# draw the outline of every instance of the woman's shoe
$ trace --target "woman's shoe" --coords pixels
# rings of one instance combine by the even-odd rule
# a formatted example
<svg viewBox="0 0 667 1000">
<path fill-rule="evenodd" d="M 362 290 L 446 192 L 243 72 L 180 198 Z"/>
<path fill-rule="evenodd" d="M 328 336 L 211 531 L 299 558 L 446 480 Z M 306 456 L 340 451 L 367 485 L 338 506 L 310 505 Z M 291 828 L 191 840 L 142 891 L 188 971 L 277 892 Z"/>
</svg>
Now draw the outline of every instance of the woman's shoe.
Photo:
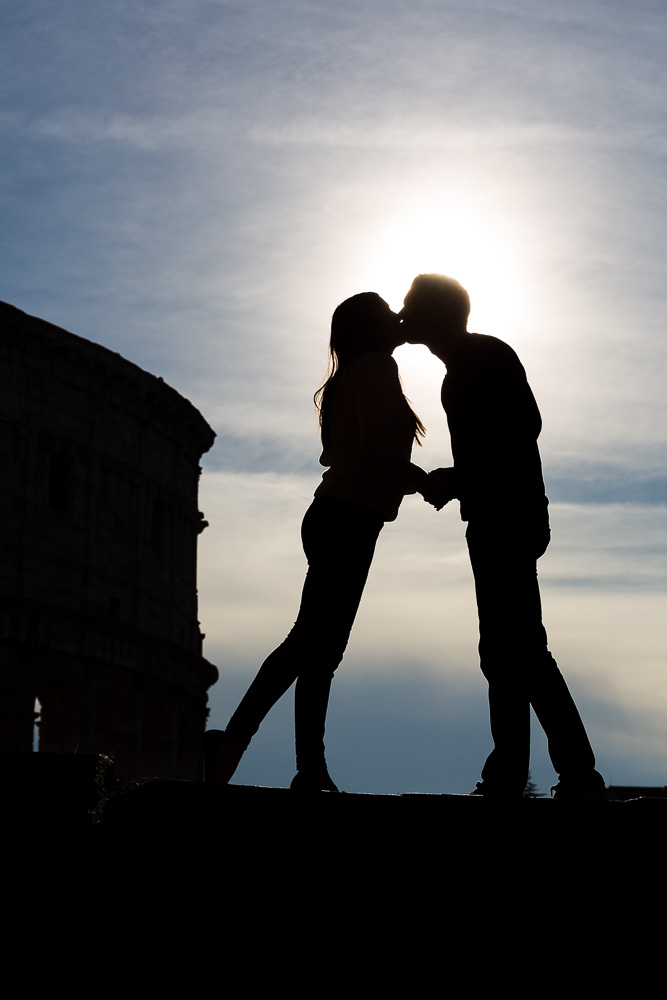
<svg viewBox="0 0 667 1000">
<path fill-rule="evenodd" d="M 485 781 L 477 781 L 473 790 L 467 794 L 470 796 L 478 796 L 485 797 L 490 800 L 503 801 L 515 801 L 524 798 L 523 792 L 518 791 L 516 786 L 509 788 L 501 786 L 494 786 Z"/>
<path fill-rule="evenodd" d="M 331 778 L 326 767 L 324 767 L 301 770 L 297 772 L 290 785 L 290 789 L 302 791 L 324 791 L 339 792 L 339 790 Z"/>
<path fill-rule="evenodd" d="M 204 782 L 215 784 L 227 784 L 233 775 L 243 755 L 245 749 L 231 741 L 224 730 L 207 730 L 204 734 L 203 742 L 204 756 Z"/>
</svg>

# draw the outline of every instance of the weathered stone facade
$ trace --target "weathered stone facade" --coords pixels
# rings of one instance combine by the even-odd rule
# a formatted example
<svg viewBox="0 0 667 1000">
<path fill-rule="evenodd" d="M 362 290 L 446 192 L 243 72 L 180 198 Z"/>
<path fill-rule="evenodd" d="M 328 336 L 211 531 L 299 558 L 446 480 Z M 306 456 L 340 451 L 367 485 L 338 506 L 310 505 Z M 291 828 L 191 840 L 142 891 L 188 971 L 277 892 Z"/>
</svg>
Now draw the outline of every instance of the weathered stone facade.
<svg viewBox="0 0 667 1000">
<path fill-rule="evenodd" d="M 217 678 L 217 669 L 203 658 L 197 611 L 196 566 L 197 538 L 205 523 L 198 509 L 199 458 L 213 445 L 214 433 L 196 409 L 168 385 L 109 350 L 0 303 L 0 658 L 0 747 L 27 751 L 32 747 L 34 699 L 41 703 L 40 751 L 109 753 L 127 776 L 198 777 L 208 688 Z"/>
</svg>

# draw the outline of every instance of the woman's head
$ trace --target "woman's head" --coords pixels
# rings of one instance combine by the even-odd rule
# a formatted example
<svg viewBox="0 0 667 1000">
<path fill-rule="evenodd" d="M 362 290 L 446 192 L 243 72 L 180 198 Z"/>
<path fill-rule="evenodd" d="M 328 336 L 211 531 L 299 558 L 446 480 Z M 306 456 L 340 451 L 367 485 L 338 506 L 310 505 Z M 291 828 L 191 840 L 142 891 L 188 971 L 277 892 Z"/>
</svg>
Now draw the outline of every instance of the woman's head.
<svg viewBox="0 0 667 1000">
<path fill-rule="evenodd" d="M 393 351 L 396 347 L 405 342 L 399 318 L 379 295 L 373 292 L 364 292 L 348 298 L 337 307 L 332 316 L 330 346 L 332 358 L 337 360 L 336 369 L 360 354 L 369 351 Z"/>
<path fill-rule="evenodd" d="M 363 353 L 371 351 L 391 354 L 395 348 L 406 341 L 400 318 L 376 292 L 364 292 L 348 298 L 337 307 L 332 316 L 329 349 L 329 372 L 326 380 L 314 396 L 314 401 L 319 413 L 319 420 L 322 431 L 322 440 L 325 447 L 328 439 L 328 412 L 332 388 L 338 377 L 347 364 Z M 418 444 L 425 431 L 423 425 L 415 414 L 415 439 Z"/>
</svg>

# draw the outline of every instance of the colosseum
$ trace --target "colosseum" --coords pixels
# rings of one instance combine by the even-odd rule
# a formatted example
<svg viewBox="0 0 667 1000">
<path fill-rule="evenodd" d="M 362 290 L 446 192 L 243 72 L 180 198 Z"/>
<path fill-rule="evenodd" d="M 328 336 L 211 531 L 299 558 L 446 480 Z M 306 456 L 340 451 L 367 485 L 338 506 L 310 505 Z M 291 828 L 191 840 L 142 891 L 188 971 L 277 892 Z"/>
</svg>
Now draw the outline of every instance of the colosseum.
<svg viewBox="0 0 667 1000">
<path fill-rule="evenodd" d="M 29 751 L 35 746 L 34 725 L 37 712 L 39 751 L 66 753 L 102 753 L 110 755 L 126 778 L 147 775 L 192 779 L 201 776 L 200 746 L 207 713 L 207 689 L 217 680 L 217 669 L 204 658 L 197 612 L 196 560 L 198 535 L 207 524 L 198 509 L 199 458 L 212 446 L 215 434 L 192 404 L 162 381 L 108 349 L 0 303 L 0 450 L 3 466 L 0 489 L 0 657 L 0 749 Z"/>
</svg>

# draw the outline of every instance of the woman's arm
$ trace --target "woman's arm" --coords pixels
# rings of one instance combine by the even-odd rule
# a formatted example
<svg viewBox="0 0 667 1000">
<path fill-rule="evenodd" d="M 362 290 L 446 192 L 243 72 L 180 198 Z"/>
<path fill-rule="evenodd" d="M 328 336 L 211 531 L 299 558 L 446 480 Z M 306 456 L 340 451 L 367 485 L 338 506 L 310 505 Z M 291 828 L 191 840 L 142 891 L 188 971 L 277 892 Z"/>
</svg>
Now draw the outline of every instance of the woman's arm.
<svg viewBox="0 0 667 1000">
<path fill-rule="evenodd" d="M 401 388 L 396 361 L 388 354 L 370 353 L 361 359 L 356 373 L 355 400 L 360 432 L 360 451 L 365 460 L 405 494 L 421 492 L 427 488 L 427 473 L 409 460 L 415 433 L 414 418 Z"/>
</svg>

